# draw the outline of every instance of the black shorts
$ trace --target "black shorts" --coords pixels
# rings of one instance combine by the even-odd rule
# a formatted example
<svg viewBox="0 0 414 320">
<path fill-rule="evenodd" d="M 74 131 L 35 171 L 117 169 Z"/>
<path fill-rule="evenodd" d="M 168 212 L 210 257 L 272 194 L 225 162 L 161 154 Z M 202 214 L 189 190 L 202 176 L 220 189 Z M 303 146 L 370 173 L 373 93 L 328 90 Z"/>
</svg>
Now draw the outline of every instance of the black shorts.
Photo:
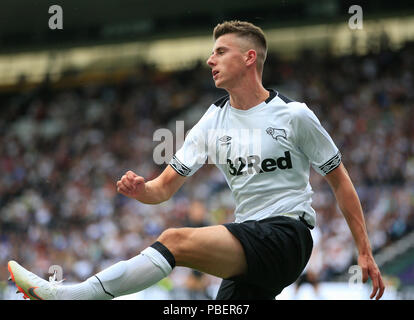
<svg viewBox="0 0 414 320">
<path fill-rule="evenodd" d="M 310 257 L 313 246 L 312 236 L 307 226 L 302 222 L 289 217 L 280 216 L 257 221 L 246 221 L 242 223 L 229 223 L 224 225 L 241 243 L 245 253 L 248 269 L 245 274 L 223 280 L 219 289 L 216 300 L 249 300 L 258 299 L 263 300 L 274 299 L 283 289 L 296 281 L 304 269 Z"/>
</svg>

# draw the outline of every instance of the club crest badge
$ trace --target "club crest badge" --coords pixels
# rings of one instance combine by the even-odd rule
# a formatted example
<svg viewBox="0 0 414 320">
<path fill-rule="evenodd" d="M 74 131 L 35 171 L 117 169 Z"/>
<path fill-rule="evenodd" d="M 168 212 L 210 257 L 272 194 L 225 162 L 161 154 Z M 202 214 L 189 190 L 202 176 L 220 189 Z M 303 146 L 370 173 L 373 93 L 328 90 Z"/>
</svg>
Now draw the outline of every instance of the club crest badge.
<svg viewBox="0 0 414 320">
<path fill-rule="evenodd" d="M 269 127 L 266 129 L 266 133 L 270 135 L 273 139 L 278 140 L 278 138 L 282 138 L 287 139 L 286 131 L 284 129 L 280 129 Z"/>
</svg>

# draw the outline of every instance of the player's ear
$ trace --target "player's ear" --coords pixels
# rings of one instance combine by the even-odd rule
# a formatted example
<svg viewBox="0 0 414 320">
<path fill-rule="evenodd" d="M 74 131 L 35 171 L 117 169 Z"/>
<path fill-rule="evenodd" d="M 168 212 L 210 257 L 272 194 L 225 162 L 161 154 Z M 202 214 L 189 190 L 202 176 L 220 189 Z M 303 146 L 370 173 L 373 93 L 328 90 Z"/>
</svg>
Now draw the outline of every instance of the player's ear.
<svg viewBox="0 0 414 320">
<path fill-rule="evenodd" d="M 252 65 L 256 62 L 257 58 L 257 54 L 255 50 L 251 49 L 246 52 L 245 59 L 246 66 L 248 66 Z"/>
</svg>

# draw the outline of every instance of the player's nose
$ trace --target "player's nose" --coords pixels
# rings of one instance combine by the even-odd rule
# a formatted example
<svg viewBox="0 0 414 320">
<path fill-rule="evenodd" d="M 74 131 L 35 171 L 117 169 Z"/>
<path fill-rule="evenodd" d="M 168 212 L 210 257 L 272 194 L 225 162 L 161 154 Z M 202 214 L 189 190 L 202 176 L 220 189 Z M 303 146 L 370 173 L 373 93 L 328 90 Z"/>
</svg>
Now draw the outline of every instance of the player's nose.
<svg viewBox="0 0 414 320">
<path fill-rule="evenodd" d="M 213 59 L 213 55 L 212 55 L 207 59 L 206 63 L 211 67 L 212 67 L 216 64 L 215 63 Z"/>
</svg>

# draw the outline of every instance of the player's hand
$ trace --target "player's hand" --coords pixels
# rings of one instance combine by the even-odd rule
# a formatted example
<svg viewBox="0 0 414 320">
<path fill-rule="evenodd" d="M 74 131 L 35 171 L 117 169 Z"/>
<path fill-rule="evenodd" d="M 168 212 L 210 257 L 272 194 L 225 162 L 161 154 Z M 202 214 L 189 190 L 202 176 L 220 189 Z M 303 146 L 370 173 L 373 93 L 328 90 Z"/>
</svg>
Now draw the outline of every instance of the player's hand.
<svg viewBox="0 0 414 320">
<path fill-rule="evenodd" d="M 131 171 L 127 171 L 121 178 L 117 183 L 117 191 L 122 194 L 126 196 L 131 198 L 135 198 L 141 195 L 145 192 L 145 179 Z"/>
<path fill-rule="evenodd" d="M 382 296 L 384 292 L 385 288 L 380 271 L 371 253 L 368 255 L 359 255 L 358 259 L 358 263 L 362 270 L 362 280 L 364 284 L 371 277 L 373 288 L 370 296 L 370 300 L 376 296 L 376 300 L 379 300 Z"/>
</svg>

